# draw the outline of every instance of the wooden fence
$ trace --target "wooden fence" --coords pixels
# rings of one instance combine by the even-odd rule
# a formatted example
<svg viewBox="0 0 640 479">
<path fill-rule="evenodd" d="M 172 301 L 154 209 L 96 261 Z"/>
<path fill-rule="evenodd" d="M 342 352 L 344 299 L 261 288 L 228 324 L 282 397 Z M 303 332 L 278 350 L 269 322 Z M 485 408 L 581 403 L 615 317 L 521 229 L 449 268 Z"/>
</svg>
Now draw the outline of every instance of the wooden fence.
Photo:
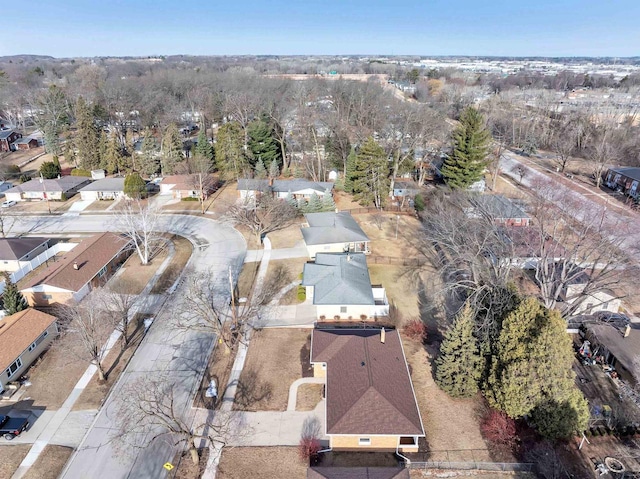
<svg viewBox="0 0 640 479">
<path fill-rule="evenodd" d="M 412 266 L 421 266 L 425 264 L 426 260 L 422 258 L 410 257 L 390 257 L 384 256 L 370 255 L 366 257 L 369 264 L 387 264 L 391 265 Z"/>
<path fill-rule="evenodd" d="M 405 463 L 405 467 L 412 469 L 444 469 L 467 470 L 497 471 L 534 472 L 534 464 L 530 463 L 503 463 L 491 462 L 461 461 L 437 461 L 415 462 Z"/>
<path fill-rule="evenodd" d="M 373 207 L 368 207 L 347 209 L 339 210 L 342 211 L 349 212 L 351 215 L 373 213 L 382 213 L 380 214 L 389 213 L 401 215 L 412 216 L 416 217 L 417 215 L 416 211 L 412 208 L 406 207 L 391 206 L 380 209 Z"/>
</svg>

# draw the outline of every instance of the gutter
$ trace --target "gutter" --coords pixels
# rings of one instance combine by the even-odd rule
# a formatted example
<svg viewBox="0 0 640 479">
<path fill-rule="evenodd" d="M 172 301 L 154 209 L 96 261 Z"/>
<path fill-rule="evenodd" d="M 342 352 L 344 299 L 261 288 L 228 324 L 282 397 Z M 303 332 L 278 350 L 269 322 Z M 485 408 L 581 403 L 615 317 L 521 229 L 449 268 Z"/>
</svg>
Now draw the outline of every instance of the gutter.
<svg viewBox="0 0 640 479">
<path fill-rule="evenodd" d="M 399 452 L 399 443 L 396 447 L 396 455 L 397 455 L 402 458 L 405 462 L 405 466 L 407 466 L 411 464 L 411 460 Z"/>
</svg>

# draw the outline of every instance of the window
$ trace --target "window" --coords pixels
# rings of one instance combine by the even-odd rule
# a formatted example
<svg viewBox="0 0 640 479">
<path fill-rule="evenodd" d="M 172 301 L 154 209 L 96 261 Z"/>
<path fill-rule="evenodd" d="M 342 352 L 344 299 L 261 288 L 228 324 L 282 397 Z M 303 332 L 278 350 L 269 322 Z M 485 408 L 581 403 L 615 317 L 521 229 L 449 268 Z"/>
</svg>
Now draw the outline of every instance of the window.
<svg viewBox="0 0 640 479">
<path fill-rule="evenodd" d="M 48 300 L 52 299 L 52 295 L 46 294 L 42 294 L 42 299 L 47 300 Z"/>
<path fill-rule="evenodd" d="M 33 343 L 29 346 L 28 351 L 30 352 L 34 350 L 36 348 L 37 344 L 35 342 Z"/>
<path fill-rule="evenodd" d="M 603 310 L 608 310 L 609 304 L 609 302 L 604 302 L 606 303 L 603 303 L 601 307 L 602 307 Z"/>
<path fill-rule="evenodd" d="M 15 362 L 10 365 L 6 370 L 6 375 L 7 373 L 8 378 L 11 378 L 15 373 L 22 365 L 22 361 L 19 357 Z"/>
<path fill-rule="evenodd" d="M 107 266 L 106 265 L 98 272 L 97 276 L 100 277 L 104 276 L 106 274 L 107 270 Z"/>
<path fill-rule="evenodd" d="M 345 306 L 341 306 L 340 308 L 340 312 L 343 313 L 347 313 L 347 307 Z"/>
<path fill-rule="evenodd" d="M 34 343 L 36 346 L 40 344 L 48 334 L 48 331 L 44 331 L 38 338 Z"/>
<path fill-rule="evenodd" d="M 359 440 L 358 444 L 362 446 L 366 446 L 371 445 L 371 439 L 369 438 L 359 438 Z"/>
</svg>

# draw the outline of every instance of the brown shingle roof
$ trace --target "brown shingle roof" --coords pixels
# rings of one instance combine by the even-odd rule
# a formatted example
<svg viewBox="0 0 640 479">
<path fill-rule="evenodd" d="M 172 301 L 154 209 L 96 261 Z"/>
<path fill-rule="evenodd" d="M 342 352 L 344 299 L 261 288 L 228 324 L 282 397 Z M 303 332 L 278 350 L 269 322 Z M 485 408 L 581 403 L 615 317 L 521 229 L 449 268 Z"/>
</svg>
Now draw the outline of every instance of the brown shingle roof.
<svg viewBox="0 0 640 479">
<path fill-rule="evenodd" d="M 103 233 L 84 239 L 81 243 L 44 271 L 32 279 L 22 290 L 44 284 L 76 292 L 95 277 L 106 264 L 129 244 L 128 239 L 113 233 Z M 78 265 L 78 270 L 73 268 L 74 263 Z"/>
<path fill-rule="evenodd" d="M 307 479 L 410 479 L 409 470 L 405 468 L 366 467 L 315 467 L 307 469 Z"/>
<path fill-rule="evenodd" d="M 4 370 L 14 361 L 54 322 L 57 321 L 55 317 L 34 309 L 29 308 L 10 316 L 8 316 L 0 320 L 0 371 Z"/>
<path fill-rule="evenodd" d="M 380 434 L 416 436 L 424 435 L 423 429 L 398 331 L 386 331 L 385 344 L 380 341 L 380 330 L 328 329 L 324 330 L 314 330 L 312 334 L 311 362 L 326 362 L 326 410 L 327 434 Z"/>
<path fill-rule="evenodd" d="M 171 189 L 176 191 L 191 190 L 198 190 L 198 183 L 194 179 L 194 175 L 173 175 L 167 176 L 162 178 L 161 184 L 168 185 L 176 185 Z"/>
<path fill-rule="evenodd" d="M 18 260 L 38 247 L 47 241 L 47 238 L 37 237 L 25 237 L 21 238 L 0 238 L 0 260 Z"/>
</svg>

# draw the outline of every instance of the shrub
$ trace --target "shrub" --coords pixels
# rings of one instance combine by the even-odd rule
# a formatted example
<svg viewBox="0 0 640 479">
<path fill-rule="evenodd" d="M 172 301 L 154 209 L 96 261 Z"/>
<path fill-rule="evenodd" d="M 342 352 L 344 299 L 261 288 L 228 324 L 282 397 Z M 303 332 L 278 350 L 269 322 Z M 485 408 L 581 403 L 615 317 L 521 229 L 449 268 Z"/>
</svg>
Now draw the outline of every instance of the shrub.
<svg viewBox="0 0 640 479">
<path fill-rule="evenodd" d="M 24 174 L 19 177 L 19 179 L 20 183 L 24 183 L 30 181 L 31 179 L 31 177 L 27 175 Z"/>
<path fill-rule="evenodd" d="M 56 166 L 56 163 L 52 161 L 46 161 L 41 164 L 39 170 L 40 174 L 46 179 L 53 179 L 58 177 L 61 173 L 61 169 L 59 163 Z"/>
<path fill-rule="evenodd" d="M 299 285 L 297 291 L 297 298 L 299 301 L 303 301 L 306 300 L 306 287 L 301 285 Z"/>
<path fill-rule="evenodd" d="M 422 321 L 418 319 L 413 319 L 405 324 L 403 330 L 403 334 L 407 337 L 415 341 L 418 341 L 422 343 L 426 342 L 427 336 L 426 325 Z"/>
<path fill-rule="evenodd" d="M 83 169 L 79 168 L 75 168 L 71 170 L 71 176 L 91 177 L 91 172 L 88 170 Z"/>
<path fill-rule="evenodd" d="M 299 444 L 298 449 L 299 456 L 302 461 L 309 463 L 316 460 L 321 449 L 321 445 L 319 440 L 315 437 L 302 437 Z"/>
<path fill-rule="evenodd" d="M 199 199 L 194 197 L 183 197 L 185 198 L 181 198 L 181 202 L 182 201 L 188 202 L 199 201 Z"/>
<path fill-rule="evenodd" d="M 495 444 L 501 444 L 513 447 L 516 442 L 516 425 L 514 420 L 501 411 L 491 409 L 485 416 L 481 424 L 481 431 L 484 438 L 489 441 Z"/>
<path fill-rule="evenodd" d="M 420 212 L 424 210 L 425 208 L 425 202 L 423 197 L 421 194 L 417 194 L 414 199 L 414 207 L 416 211 Z"/>
<path fill-rule="evenodd" d="M 145 182 L 138 173 L 134 172 L 126 176 L 124 182 L 124 194 L 130 198 L 135 199 L 142 198 L 146 196 L 146 186 Z"/>
</svg>

